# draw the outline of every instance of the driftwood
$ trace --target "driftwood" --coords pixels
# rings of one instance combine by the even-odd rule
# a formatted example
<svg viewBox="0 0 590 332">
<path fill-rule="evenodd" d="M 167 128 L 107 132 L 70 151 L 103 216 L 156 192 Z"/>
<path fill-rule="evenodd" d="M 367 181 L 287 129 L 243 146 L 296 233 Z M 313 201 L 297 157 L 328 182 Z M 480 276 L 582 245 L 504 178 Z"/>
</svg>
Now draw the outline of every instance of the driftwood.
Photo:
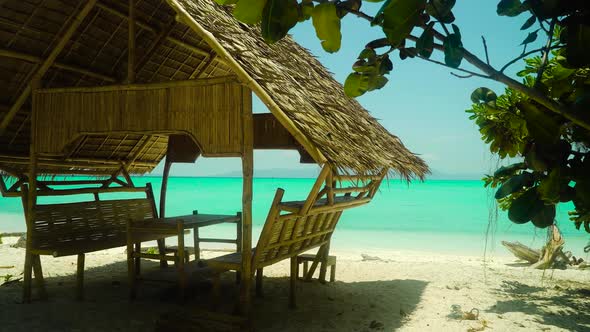
<svg viewBox="0 0 590 332">
<path fill-rule="evenodd" d="M 562 249 L 565 242 L 557 227 L 554 225 L 549 229 L 550 237 L 544 247 L 540 250 L 532 249 L 518 242 L 519 241 L 513 242 L 502 241 L 502 244 L 512 253 L 518 258 L 532 264 L 531 267 L 538 269 L 557 268 L 564 268 L 568 265 L 580 264 L 576 259 L 571 260 L 571 252 L 564 253 Z"/>
<path fill-rule="evenodd" d="M 538 250 L 532 249 L 524 245 L 517 241 L 515 242 L 502 241 L 502 245 L 504 245 L 511 253 L 515 255 L 518 259 L 526 261 L 532 264 L 538 262 L 541 255 L 541 252 Z"/>
</svg>

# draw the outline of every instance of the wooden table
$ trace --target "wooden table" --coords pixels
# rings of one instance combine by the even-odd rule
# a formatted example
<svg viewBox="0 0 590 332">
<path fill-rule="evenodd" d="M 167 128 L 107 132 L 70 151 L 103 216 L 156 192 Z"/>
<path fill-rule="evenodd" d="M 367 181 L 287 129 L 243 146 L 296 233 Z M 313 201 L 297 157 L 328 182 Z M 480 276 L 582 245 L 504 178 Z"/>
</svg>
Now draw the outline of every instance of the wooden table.
<svg viewBox="0 0 590 332">
<path fill-rule="evenodd" d="M 227 243 L 235 244 L 238 252 L 242 250 L 241 221 L 242 221 L 241 212 L 239 212 L 234 215 L 200 214 L 195 210 L 192 215 L 176 216 L 172 217 L 147 219 L 135 222 L 129 230 L 134 233 L 140 233 L 147 232 L 152 234 L 171 235 L 169 236 L 177 235 L 180 227 L 184 230 L 193 229 L 195 258 L 197 261 L 200 257 L 200 242 Z M 208 226 L 217 225 L 223 223 L 236 223 L 236 239 L 203 238 L 199 237 L 199 228 Z M 184 239 L 179 239 L 178 249 L 184 248 Z"/>
<path fill-rule="evenodd" d="M 183 294 L 186 283 L 185 268 L 185 263 L 188 263 L 188 254 L 185 249 L 184 240 L 185 231 L 189 229 L 193 229 L 195 245 L 195 261 L 200 260 L 200 242 L 235 243 L 238 252 L 242 251 L 242 218 L 241 211 L 234 215 L 199 214 L 196 210 L 192 215 L 177 216 L 162 218 L 153 218 L 130 222 L 127 229 L 127 243 L 129 275 L 132 289 L 131 293 L 133 298 L 135 295 L 135 280 L 140 271 L 139 262 L 140 258 L 144 258 L 165 261 L 173 261 L 178 268 L 181 294 Z M 177 250 L 168 250 L 164 253 L 156 254 L 141 252 L 141 244 L 136 240 L 142 238 L 151 238 L 156 239 L 168 237 L 169 236 L 178 236 L 178 246 Z M 224 223 L 236 223 L 237 233 L 236 239 L 224 239 L 200 238 L 198 228 Z M 173 251 L 174 256 L 165 255 Z"/>
</svg>

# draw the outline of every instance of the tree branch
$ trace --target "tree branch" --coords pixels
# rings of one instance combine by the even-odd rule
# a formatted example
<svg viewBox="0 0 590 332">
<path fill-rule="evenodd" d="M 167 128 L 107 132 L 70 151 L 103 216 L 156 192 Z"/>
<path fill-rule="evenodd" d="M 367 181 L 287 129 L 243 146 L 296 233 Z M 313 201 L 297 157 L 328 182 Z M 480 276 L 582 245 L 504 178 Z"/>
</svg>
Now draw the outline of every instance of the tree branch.
<svg viewBox="0 0 590 332">
<path fill-rule="evenodd" d="M 542 76 L 548 63 L 550 50 L 552 42 L 553 42 L 553 35 L 556 22 L 555 18 L 551 21 L 550 25 L 547 42 L 544 48 L 543 49 L 543 54 L 540 67 L 539 67 L 536 78 L 534 88 L 538 88 L 542 80 Z"/>
<path fill-rule="evenodd" d="M 457 68 L 449 66 L 443 62 L 438 61 L 423 57 L 419 55 L 415 55 L 417 57 L 428 62 L 434 63 L 455 70 L 463 72 L 468 74 L 470 74 L 466 76 L 462 76 L 452 73 L 450 73 L 454 76 L 461 78 L 466 78 L 470 77 L 475 76 L 488 79 L 492 79 L 492 77 L 488 76 L 468 70 L 460 68 Z"/>
<path fill-rule="evenodd" d="M 528 52 L 522 54 L 507 63 L 500 69 L 500 73 L 502 73 L 511 65 L 517 62 L 517 61 L 537 52 L 543 51 L 545 49 L 543 48 L 537 48 L 539 49 L 532 50 Z M 553 49 L 559 48 L 564 46 L 560 45 L 556 45 L 549 48 L 552 50 Z"/>
<path fill-rule="evenodd" d="M 487 44 L 486 40 L 484 36 L 481 36 L 484 49 L 486 58 L 486 61 L 487 65 L 490 65 L 490 61 L 489 56 Z"/>
</svg>

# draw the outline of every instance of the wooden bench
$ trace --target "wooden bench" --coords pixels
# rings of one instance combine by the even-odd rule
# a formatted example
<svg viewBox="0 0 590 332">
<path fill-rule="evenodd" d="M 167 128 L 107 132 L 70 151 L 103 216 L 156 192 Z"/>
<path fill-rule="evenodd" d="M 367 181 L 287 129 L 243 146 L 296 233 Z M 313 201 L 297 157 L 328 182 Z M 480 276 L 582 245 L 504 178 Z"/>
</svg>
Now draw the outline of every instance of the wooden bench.
<svg viewBox="0 0 590 332">
<path fill-rule="evenodd" d="M 156 218 L 157 214 L 151 183 L 143 187 L 86 188 L 80 189 L 48 190 L 38 190 L 35 196 L 62 196 L 69 195 L 90 194 L 94 195 L 94 200 L 70 203 L 48 204 L 34 204 L 32 213 L 25 213 L 27 224 L 27 243 L 25 261 L 25 280 L 23 298 L 24 302 L 30 302 L 31 290 L 31 274 L 33 269 L 35 274 L 35 281 L 40 290 L 42 298 L 46 298 L 46 294 L 39 255 L 50 255 L 57 257 L 77 255 L 77 299 L 83 299 L 83 282 L 85 253 L 125 246 L 127 242 L 126 229 L 128 220 L 140 220 Z M 101 200 L 100 195 L 110 192 L 127 192 L 144 193 L 146 197 L 138 198 Z M 28 212 L 28 188 L 23 185 L 22 194 L 24 210 Z M 145 241 L 159 240 L 163 237 L 155 237 L 151 234 L 147 234 L 140 240 Z"/>
<path fill-rule="evenodd" d="M 295 307 L 295 292 L 298 269 L 297 256 L 315 248 L 319 248 L 315 259 L 305 278 L 309 280 L 320 263 L 320 279 L 325 279 L 331 237 L 344 210 L 366 204 L 371 200 L 386 172 L 376 176 L 357 179 L 364 183 L 360 187 L 358 184 L 344 188 L 336 188 L 336 180 L 328 166 L 325 165 L 305 201 L 281 202 L 285 191 L 279 188 L 276 192 L 256 247 L 253 250 L 251 266 L 252 271 L 256 271 L 256 295 L 262 295 L 262 280 L 263 268 L 289 258 L 291 275 L 289 303 L 290 307 Z M 242 253 L 233 253 L 208 260 L 206 264 L 214 270 L 214 297 L 218 297 L 220 278 L 220 273 L 230 270 L 241 272 L 242 268 Z M 353 180 L 350 176 L 345 180 Z"/>
</svg>

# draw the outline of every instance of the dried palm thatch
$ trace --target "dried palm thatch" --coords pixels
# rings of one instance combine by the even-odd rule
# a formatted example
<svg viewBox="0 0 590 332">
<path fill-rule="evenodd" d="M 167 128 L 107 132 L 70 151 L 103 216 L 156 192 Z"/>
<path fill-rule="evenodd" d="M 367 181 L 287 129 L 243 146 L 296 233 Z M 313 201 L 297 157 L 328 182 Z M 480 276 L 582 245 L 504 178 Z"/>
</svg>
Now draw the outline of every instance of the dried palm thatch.
<svg viewBox="0 0 590 332">
<path fill-rule="evenodd" d="M 220 77 L 235 75 L 261 99 L 280 122 L 308 151 L 319 162 L 326 161 L 338 168 L 357 173 L 375 173 L 384 168 L 390 168 L 405 178 L 422 177 L 429 171 L 424 162 L 404 147 L 400 140 L 389 133 L 354 100 L 345 96 L 342 87 L 314 57 L 289 37 L 274 45 L 267 45 L 260 36 L 258 28 L 240 24 L 230 15 L 231 8 L 219 6 L 212 0 L 136 0 L 136 44 L 135 83 L 149 83 Z M 98 86 L 123 82 L 127 76 L 128 28 L 127 0 L 101 0 L 91 7 L 69 39 L 63 40 L 69 28 L 88 2 L 73 0 L 0 0 L 0 81 L 3 87 L 0 91 L 0 169 L 13 173 L 26 170 L 30 137 L 31 102 L 28 93 L 33 76 L 42 77 L 40 85 L 44 88 Z M 114 133 L 89 134 L 78 137 L 66 155 L 40 160 L 39 173 L 88 172 L 110 174 L 124 163 L 130 173 L 144 173 L 153 169 L 166 153 L 168 135 L 160 134 L 135 132 L 130 134 Z M 47 61 L 54 55 L 55 61 Z"/>
</svg>

